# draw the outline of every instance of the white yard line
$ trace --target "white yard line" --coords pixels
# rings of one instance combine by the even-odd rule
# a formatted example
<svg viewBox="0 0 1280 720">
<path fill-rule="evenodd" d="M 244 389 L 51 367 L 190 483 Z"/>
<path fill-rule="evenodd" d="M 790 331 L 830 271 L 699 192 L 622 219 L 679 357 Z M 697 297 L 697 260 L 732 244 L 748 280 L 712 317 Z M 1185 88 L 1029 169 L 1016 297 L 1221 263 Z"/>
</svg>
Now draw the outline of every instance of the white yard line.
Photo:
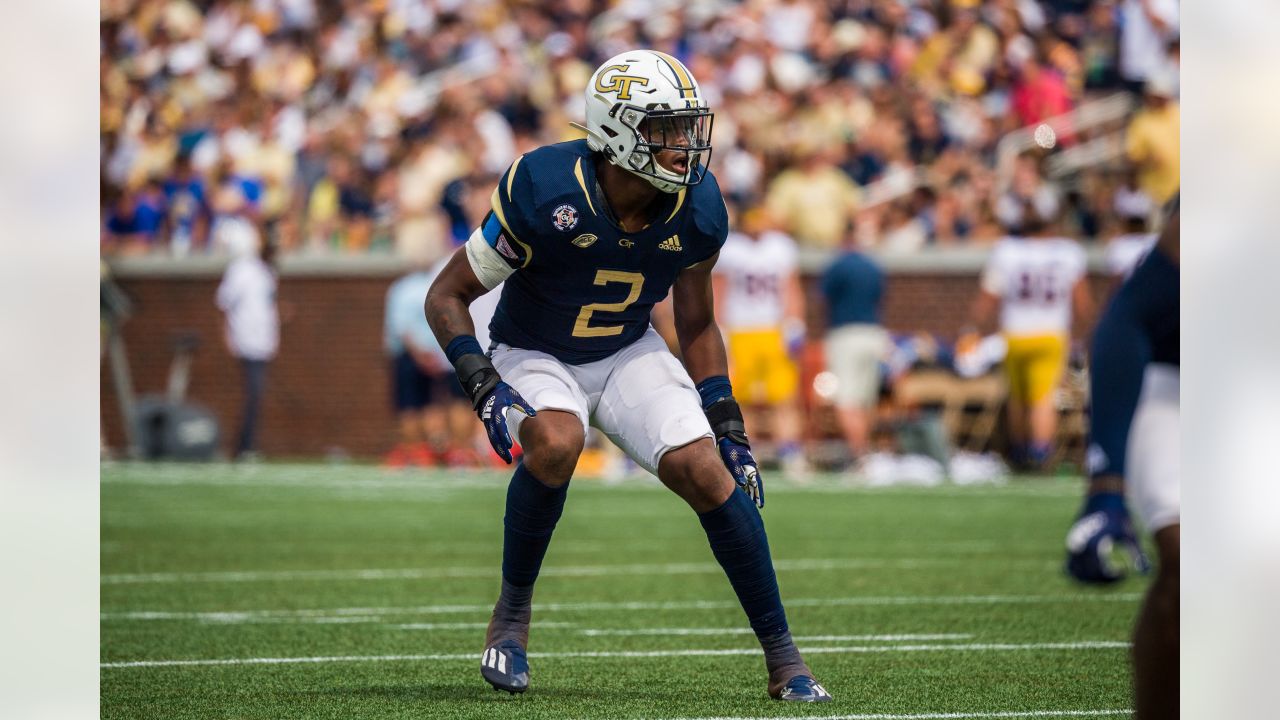
<svg viewBox="0 0 1280 720">
<path fill-rule="evenodd" d="M 133 611 L 105 612 L 100 615 L 101 620 L 197 620 L 213 622 L 242 623 L 278 618 L 308 619 L 317 617 L 415 615 L 482 613 L 486 615 L 492 611 L 492 604 L 458 604 L 419 606 L 328 608 L 320 609 L 221 611 Z M 1060 604 L 1103 602 L 1136 602 L 1141 596 L 1136 593 L 1091 594 L 951 596 L 869 596 L 834 598 L 789 598 L 785 604 L 791 607 L 937 605 Z M 676 601 L 654 602 L 631 601 L 627 602 L 536 603 L 534 608 L 538 613 L 564 611 L 717 610 L 740 607 L 736 601 Z"/>
<path fill-rule="evenodd" d="M 447 630 L 480 629 L 487 628 L 488 622 L 476 622 L 472 623 L 412 623 L 398 624 L 391 626 L 397 629 L 410 630 Z M 569 628 L 574 627 L 575 623 L 559 622 L 539 622 L 535 625 L 539 628 Z"/>
<path fill-rule="evenodd" d="M 123 661 L 100 663 L 102 669 L 141 667 L 260 665 L 355 662 L 394 662 L 399 661 L 434 662 L 476 660 L 476 653 L 450 654 L 299 657 L 289 658 L 245 658 Z M 1033 651 L 1044 650 L 1085 650 L 1130 648 L 1130 643 L 1114 641 L 1081 641 L 1057 643 L 996 644 L 896 645 L 821 647 L 808 647 L 801 651 L 810 654 L 834 654 L 961 651 L 972 652 Z M 537 660 L 579 658 L 650 658 L 740 656 L 761 655 L 761 650 L 757 648 L 729 649 L 699 649 L 636 651 L 586 651 L 547 653 L 531 653 L 531 657 Z"/>
<path fill-rule="evenodd" d="M 581 629 L 577 633 L 591 637 L 614 636 L 624 637 L 647 636 L 698 636 L 751 635 L 755 632 L 749 627 L 722 628 L 696 627 L 694 628 L 650 628 L 628 629 L 590 628 Z M 883 642 L 964 640 L 973 638 L 972 634 L 865 634 L 861 635 L 828 635 L 794 636 L 796 642 L 838 642 L 883 641 Z"/>
<path fill-rule="evenodd" d="M 883 642 L 924 641 L 955 641 L 971 639 L 973 634 L 941 633 L 943 634 L 891 634 L 849 635 L 826 635 L 794 636 L 794 640 L 798 642 L 858 642 L 862 641 Z"/>
<path fill-rule="evenodd" d="M 852 714 L 825 716 L 821 715 L 792 716 L 788 717 L 771 716 L 763 717 L 747 716 L 697 717 L 671 718 L 666 720 L 948 720 L 1038 718 L 1055 717 L 1095 717 L 1132 716 L 1132 709 L 1099 709 L 1097 710 L 1040 710 L 977 712 L 942 712 L 911 714 Z"/>
<path fill-rule="evenodd" d="M 478 578 L 496 577 L 497 566 L 462 566 L 458 567 L 382 569 L 229 571 L 221 572 L 167 573 L 126 573 L 101 575 L 100 581 L 102 585 L 135 584 L 191 583 L 197 582 L 224 583 L 272 581 L 313 581 Z M 971 562 L 973 558 L 953 557 L 949 558 L 845 558 L 777 560 L 773 563 L 776 570 L 788 572 L 877 568 L 912 569 L 928 566 L 954 565 L 963 562 Z M 718 563 L 665 563 L 564 566 L 550 566 L 542 569 L 540 576 L 565 577 L 584 577 L 651 574 L 716 574 L 724 572 Z"/>
</svg>

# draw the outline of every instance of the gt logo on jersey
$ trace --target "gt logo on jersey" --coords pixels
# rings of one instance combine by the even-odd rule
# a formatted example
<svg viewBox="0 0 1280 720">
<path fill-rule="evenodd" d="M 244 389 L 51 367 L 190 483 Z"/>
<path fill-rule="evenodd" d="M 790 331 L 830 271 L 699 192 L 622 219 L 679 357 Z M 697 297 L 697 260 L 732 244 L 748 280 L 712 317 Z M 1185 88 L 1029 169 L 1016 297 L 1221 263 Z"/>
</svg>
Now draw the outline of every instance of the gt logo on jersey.
<svg viewBox="0 0 1280 720">
<path fill-rule="evenodd" d="M 682 251 L 683 249 L 677 234 L 668 238 L 658 245 L 658 249 L 676 252 Z"/>
<path fill-rule="evenodd" d="M 595 243 L 598 239 L 598 235 L 587 233 L 583 233 L 570 242 L 575 246 L 581 248 L 586 248 Z"/>
<path fill-rule="evenodd" d="M 632 100 L 631 84 L 637 84 L 642 88 L 648 86 L 649 80 L 642 76 L 624 75 L 629 69 L 629 65 L 621 64 L 602 68 L 596 80 L 595 89 L 601 93 L 616 92 L 619 100 Z M 610 75 L 611 71 L 615 71 L 619 74 Z"/>
<path fill-rule="evenodd" d="M 563 232 L 573 229 L 578 224 L 578 212 L 574 206 L 568 204 L 564 204 L 557 207 L 554 211 L 552 217 L 553 223 L 557 229 Z"/>
</svg>

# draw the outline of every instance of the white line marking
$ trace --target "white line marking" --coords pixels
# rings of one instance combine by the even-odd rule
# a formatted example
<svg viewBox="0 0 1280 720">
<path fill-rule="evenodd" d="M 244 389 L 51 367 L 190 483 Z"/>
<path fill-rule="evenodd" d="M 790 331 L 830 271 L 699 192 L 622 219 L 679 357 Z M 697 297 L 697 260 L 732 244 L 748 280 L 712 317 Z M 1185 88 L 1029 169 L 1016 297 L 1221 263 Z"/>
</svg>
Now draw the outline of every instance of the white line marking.
<svg viewBox="0 0 1280 720">
<path fill-rule="evenodd" d="M 351 616 L 383 617 L 389 615 L 490 614 L 493 604 L 459 604 L 400 607 L 365 607 L 287 610 L 209 611 L 204 612 L 176 611 L 137 611 L 105 612 L 100 615 L 101 620 L 195 620 L 232 623 L 261 622 L 279 618 L 292 619 Z M 835 598 L 790 598 L 784 603 L 789 607 L 819 607 L 842 606 L 1043 604 L 1063 604 L 1105 602 L 1136 602 L 1142 595 L 1135 593 L 1082 593 L 1053 595 L 915 596 L 870 596 Z M 631 601 L 623 602 L 549 603 L 533 605 L 538 613 L 565 611 L 717 610 L 740 607 L 736 601 L 676 601 L 654 602 Z"/>
<path fill-rule="evenodd" d="M 169 573 L 126 573 L 101 575 L 100 584 L 141 584 L 158 583 L 294 581 L 378 580 L 474 578 L 498 577 L 496 566 L 477 567 L 317 570 L 281 570 Z M 835 558 L 817 559 L 776 560 L 773 565 L 777 571 L 806 571 L 878 568 L 911 569 L 927 566 L 953 565 L 963 562 L 971 562 L 973 558 Z M 630 564 L 544 567 L 539 576 L 566 577 L 582 577 L 647 574 L 715 574 L 724 572 L 718 563 L 667 563 L 663 564 Z"/>
<path fill-rule="evenodd" d="M 121 661 L 100 663 L 100 668 L 198 666 L 360 662 L 419 661 L 424 662 L 474 660 L 474 654 L 461 654 L 385 655 L 375 656 L 336 656 L 281 658 L 247 658 Z M 1084 650 L 1130 648 L 1129 642 L 1109 641 L 1080 641 L 1056 643 L 919 645 L 850 646 L 836 647 L 808 647 L 801 651 L 810 654 L 834 654 L 957 651 L 984 652 L 1052 650 Z M 643 651 L 584 651 L 549 653 L 539 653 L 533 656 L 538 660 L 573 658 L 646 658 L 699 657 L 761 655 L 760 648 L 744 649 L 702 649 Z"/>
<path fill-rule="evenodd" d="M 743 716 L 673 718 L 669 720 L 947 720 L 1056 717 L 1087 717 L 1132 716 L 1132 709 L 1100 709 L 1098 710 L 1039 710 L 984 712 L 943 712 L 912 714 L 853 714 L 830 716 L 815 715 L 782 717 L 772 716 Z"/>
<path fill-rule="evenodd" d="M 412 623 L 396 624 L 392 626 L 397 629 L 408 630 L 466 630 L 487 628 L 488 622 L 458 622 L 456 623 Z M 542 628 L 565 628 L 572 627 L 574 623 L 558 622 L 538 622 L 535 627 Z M 381 618 L 371 618 L 372 621 L 379 621 Z"/>
<path fill-rule="evenodd" d="M 751 635 L 755 632 L 750 628 L 651 628 L 629 629 L 588 628 L 577 631 L 582 635 L 594 637 L 605 636 L 619 636 L 623 637 L 642 636 L 698 636 Z M 973 638 L 972 634 L 865 634 L 861 635 L 829 635 L 795 636 L 796 641 L 826 642 L 837 641 L 845 642 L 868 641 L 921 641 L 964 640 Z M 538 627 L 544 626 L 539 622 Z"/>
<path fill-rule="evenodd" d="M 798 642 L 852 642 L 863 641 L 886 642 L 915 641 L 954 641 L 971 639 L 973 634 L 886 634 L 882 635 L 828 635 L 796 636 L 792 638 Z"/>
</svg>

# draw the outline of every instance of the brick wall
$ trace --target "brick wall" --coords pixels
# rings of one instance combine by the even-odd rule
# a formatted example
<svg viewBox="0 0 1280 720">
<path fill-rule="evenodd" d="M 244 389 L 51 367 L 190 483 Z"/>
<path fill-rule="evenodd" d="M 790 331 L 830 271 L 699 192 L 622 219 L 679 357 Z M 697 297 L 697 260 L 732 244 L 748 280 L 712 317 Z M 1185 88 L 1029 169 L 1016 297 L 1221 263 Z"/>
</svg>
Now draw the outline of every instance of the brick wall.
<svg viewBox="0 0 1280 720">
<path fill-rule="evenodd" d="M 270 368 L 260 434 L 261 450 L 270 457 L 320 456 L 336 448 L 357 457 L 377 457 L 387 451 L 397 431 L 390 405 L 390 377 L 380 344 L 384 295 L 393 277 L 385 274 L 354 276 L 285 276 L 280 281 L 279 298 L 284 316 L 280 354 Z M 239 423 L 240 371 L 223 342 L 221 313 L 213 305 L 218 276 L 205 274 L 197 277 L 136 276 L 118 281 L 134 302 L 135 313 L 123 330 L 136 393 L 163 393 L 172 356 L 171 339 L 180 332 L 193 331 L 203 341 L 193 363 L 188 399 L 207 406 L 221 422 L 224 448 L 229 450 Z M 885 302 L 885 323 L 893 331 L 922 330 L 950 336 L 965 321 L 978 284 L 976 274 L 900 272 L 890 276 Z M 114 387 L 105 363 L 102 368 L 100 402 L 104 431 L 111 447 L 124 447 L 124 435 Z M 1094 298 L 1102 298 L 1107 280 L 1094 276 Z"/>
</svg>

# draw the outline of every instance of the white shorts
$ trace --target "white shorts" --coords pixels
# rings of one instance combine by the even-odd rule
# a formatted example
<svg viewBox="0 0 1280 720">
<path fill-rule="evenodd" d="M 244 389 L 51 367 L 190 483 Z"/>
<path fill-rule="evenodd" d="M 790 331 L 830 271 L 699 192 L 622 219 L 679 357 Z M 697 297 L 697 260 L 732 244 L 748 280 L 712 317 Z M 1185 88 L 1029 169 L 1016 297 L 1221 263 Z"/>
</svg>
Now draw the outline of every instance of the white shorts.
<svg viewBox="0 0 1280 720">
<path fill-rule="evenodd" d="M 838 380 L 833 403 L 839 407 L 869 408 L 875 405 L 879 393 L 880 381 L 879 364 L 889 344 L 888 332 L 881 326 L 869 324 L 848 324 L 833 329 L 827 337 L 825 346 L 827 366 Z"/>
<path fill-rule="evenodd" d="M 1130 503 L 1141 521 L 1151 534 L 1180 522 L 1180 460 L 1179 367 L 1153 363 L 1146 367 L 1140 398 L 1132 422 L 1128 438 L 1126 480 Z"/>
<path fill-rule="evenodd" d="M 643 468 L 656 475 L 659 462 L 666 452 L 713 435 L 694 384 L 683 365 L 673 356 L 660 336 L 651 328 L 640 339 L 610 357 L 578 366 L 564 363 L 545 353 L 498 344 L 491 353 L 492 362 L 504 381 L 516 389 L 536 411 L 557 410 L 574 413 L 582 422 L 584 434 L 589 426 L 596 427 Z M 519 428 L 525 416 L 518 412 L 508 412 L 507 419 L 514 438 L 519 439 Z"/>
</svg>

